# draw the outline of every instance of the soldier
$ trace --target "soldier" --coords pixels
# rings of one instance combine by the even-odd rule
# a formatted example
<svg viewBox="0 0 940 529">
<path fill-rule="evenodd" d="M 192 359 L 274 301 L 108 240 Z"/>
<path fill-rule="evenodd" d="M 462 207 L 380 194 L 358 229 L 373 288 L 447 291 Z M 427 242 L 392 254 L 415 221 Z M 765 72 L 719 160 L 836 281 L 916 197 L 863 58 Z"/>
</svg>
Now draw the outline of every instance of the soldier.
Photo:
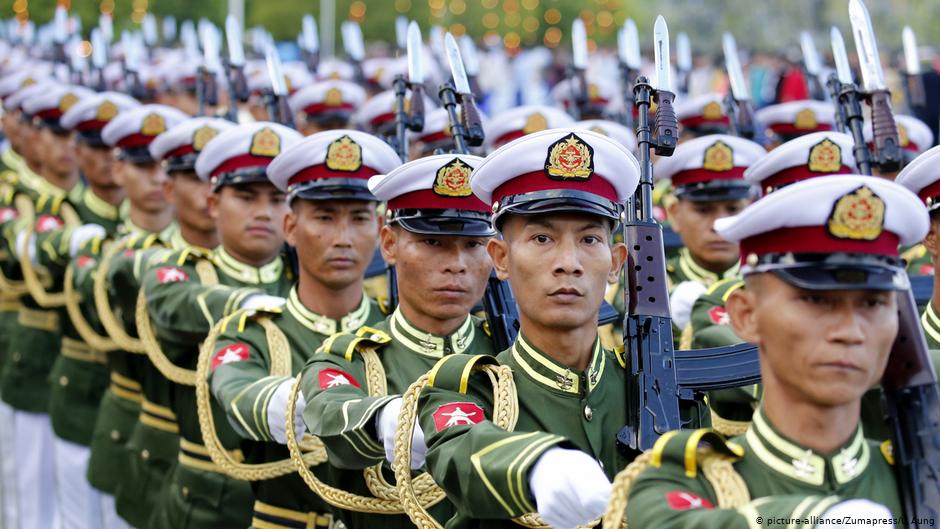
<svg viewBox="0 0 940 529">
<path fill-rule="evenodd" d="M 835 130 L 835 107 L 831 103 L 812 100 L 799 100 L 769 105 L 760 109 L 755 112 L 755 121 L 765 127 L 771 150 L 780 145 L 807 134 L 830 131 Z"/>
<path fill-rule="evenodd" d="M 706 135 L 727 135 L 730 130 L 730 117 L 725 113 L 724 96 L 713 92 L 700 95 L 693 98 L 681 98 L 676 102 L 675 109 L 678 120 L 681 127 L 680 138 L 685 141 Z"/>
<path fill-rule="evenodd" d="M 630 490 L 626 516 L 632 528 L 706 526 L 711 523 L 744 527 L 766 523 L 778 517 L 799 519 L 814 516 L 833 519 L 849 514 L 860 519 L 889 519 L 877 525 L 894 527 L 889 520 L 902 514 L 890 443 L 868 440 L 859 420 L 863 394 L 881 379 L 899 327 L 896 291 L 908 285 L 897 250 L 898 243 L 911 244 L 921 239 L 928 231 L 928 219 L 917 197 L 902 187 L 879 178 L 847 175 L 798 183 L 762 199 L 735 217 L 719 220 L 715 229 L 726 239 L 739 242 L 747 264 L 743 270 L 747 287 L 731 293 L 726 304 L 736 334 L 759 346 L 764 395 L 754 420 L 744 435 L 728 441 L 709 430 L 670 432 L 661 437 L 650 453 L 648 463 Z M 709 471 L 707 461 L 718 456 L 731 461 L 732 469 Z M 718 479 L 744 486 L 726 488 L 720 502 L 711 483 Z"/>
<path fill-rule="evenodd" d="M 175 379 L 171 385 L 170 410 L 177 422 L 180 439 L 175 456 L 178 463 L 167 477 L 167 484 L 148 527 L 155 528 L 246 527 L 250 520 L 251 492 L 248 483 L 228 476 L 211 460 L 200 428 L 193 376 L 200 344 L 217 322 L 240 308 L 270 307 L 272 303 L 282 304 L 292 281 L 291 265 L 283 255 L 283 219 L 287 212 L 285 194 L 274 187 L 264 172 L 272 159 L 301 139 L 300 133 L 276 123 L 259 122 L 229 129 L 212 140 L 198 156 L 195 167 L 200 179 L 210 184 L 212 191 L 208 201 L 209 211 L 219 227 L 220 246 L 210 254 L 189 249 L 167 254 L 151 261 L 142 279 L 141 300 L 152 325 L 157 347 L 171 365 L 159 368 L 165 374 L 166 367 L 188 370 L 190 380 Z M 218 437 L 227 450 L 240 453 L 238 437 L 224 422 L 217 429 Z"/>
<path fill-rule="evenodd" d="M 122 111 L 105 126 L 101 133 L 103 142 L 113 149 L 112 171 L 115 183 L 126 189 L 128 210 L 115 240 L 106 249 L 99 238 L 88 241 L 75 256 L 75 290 L 93 308 L 85 312 L 96 332 L 100 325 L 116 347 L 106 355 L 111 383 L 101 400 L 98 414 L 91 437 L 91 453 L 87 478 L 93 487 L 104 493 L 104 527 L 123 526 L 123 522 L 114 518 L 114 512 L 132 524 L 139 527 L 154 490 L 159 487 L 159 480 L 153 481 L 145 470 L 150 457 L 151 443 L 174 442 L 174 437 L 140 435 L 134 432 L 141 409 L 142 396 L 139 375 L 140 350 L 133 317 L 138 284 L 138 252 L 152 247 L 169 246 L 178 235 L 172 212 L 162 186 L 166 179 L 165 170 L 149 155 L 148 146 L 157 136 L 186 118 L 185 114 L 173 108 L 161 105 L 143 105 Z"/>
<path fill-rule="evenodd" d="M 532 105 L 526 105 L 513 108 L 500 113 L 487 120 L 486 135 L 486 143 L 490 151 L 494 150 L 501 146 L 527 134 L 553 128 L 572 127 L 575 121 L 565 112 L 555 107 Z"/>
<path fill-rule="evenodd" d="M 299 125 L 299 131 L 306 136 L 322 131 L 347 128 L 352 113 L 366 101 L 366 91 L 357 84 L 346 81 L 336 80 L 328 80 L 313 83 L 298 90 L 289 97 L 288 101 L 291 111 L 296 117 L 296 121 Z"/>
<path fill-rule="evenodd" d="M 294 379 L 284 374 L 274 375 L 275 348 L 257 317 L 268 317 L 287 338 L 292 375 L 298 373 L 322 343 L 336 332 L 354 332 L 380 322 L 383 315 L 378 305 L 363 293 L 364 272 L 372 257 L 381 223 L 375 198 L 365 185 L 369 176 L 394 170 L 401 162 L 393 149 L 376 137 L 357 131 L 337 130 L 313 134 L 278 157 L 267 169 L 271 179 L 288 197 L 292 212 L 285 219 L 286 240 L 298 251 L 298 281 L 291 290 L 283 310 L 271 313 L 259 312 L 246 319 L 239 313 L 226 320 L 213 350 L 210 378 L 213 396 L 243 440 L 241 444 L 248 463 L 269 464 L 287 459 L 285 416 L 287 396 Z M 295 471 L 284 476 L 252 482 L 255 497 L 251 525 L 256 528 L 291 527 L 297 519 L 310 520 L 310 527 L 333 527 L 332 508 L 311 492 Z M 303 433 L 303 421 L 298 417 L 295 423 Z M 267 411 L 260 414 L 251 411 L 263 408 Z"/>
<path fill-rule="evenodd" d="M 387 201 L 387 224 L 382 229 L 380 246 L 385 260 L 396 267 L 400 305 L 385 321 L 357 333 L 347 332 L 333 335 L 306 364 L 300 386 L 308 403 L 303 415 L 309 430 L 324 442 L 329 458 L 332 482 L 339 488 L 358 495 L 372 496 L 364 471 L 379 464 L 388 483 L 394 483 L 388 464 L 393 462 L 396 431 L 402 393 L 441 358 L 453 354 L 493 356 L 493 345 L 483 321 L 469 313 L 484 293 L 492 266 L 484 246 L 495 233 L 490 222 L 489 207 L 474 196 L 469 187 L 470 173 L 483 159 L 468 155 L 435 155 L 408 163 L 369 182 L 370 189 L 380 200 Z M 340 515 L 347 527 L 415 527 L 407 516 L 342 511 Z M 386 391 L 375 388 L 367 375 L 367 351 L 378 352 Z M 449 502 L 440 502 L 432 510 L 432 515 L 443 524 L 454 512 Z M 423 453 L 412 462 L 415 469 L 422 467 Z"/>
<path fill-rule="evenodd" d="M 449 524 L 465 527 L 514 527 L 512 519 L 537 510 L 546 524 L 568 528 L 589 521 L 605 510 L 611 477 L 633 458 L 619 451 L 612 440 L 626 421 L 627 381 L 624 357 L 602 349 L 598 338 L 597 318 L 607 284 L 616 281 L 627 252 L 623 244 L 612 244 L 612 230 L 620 217 L 622 203 L 635 192 L 640 168 L 634 156 L 617 142 L 591 131 L 556 129 L 530 134 L 498 149 L 475 170 L 471 182 L 475 195 L 493 207 L 495 224 L 503 239 L 491 239 L 487 247 L 499 278 L 511 280 L 519 309 L 520 329 L 514 345 L 494 358 L 483 355 L 451 355 L 438 362 L 418 400 L 420 427 L 427 439 L 427 468 L 459 511 Z M 518 404 L 494 401 L 490 379 L 478 369 L 497 362 L 512 369 Z M 493 411 L 496 405 L 509 406 L 519 418 L 510 432 L 494 423 Z"/>
</svg>

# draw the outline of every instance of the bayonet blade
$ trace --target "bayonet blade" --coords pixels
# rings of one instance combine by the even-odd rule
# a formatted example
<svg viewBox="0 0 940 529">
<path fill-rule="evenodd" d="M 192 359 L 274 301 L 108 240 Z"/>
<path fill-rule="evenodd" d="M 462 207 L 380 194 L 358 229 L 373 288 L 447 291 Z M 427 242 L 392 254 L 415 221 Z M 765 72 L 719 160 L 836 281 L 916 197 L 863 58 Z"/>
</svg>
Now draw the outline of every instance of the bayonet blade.
<svg viewBox="0 0 940 529">
<path fill-rule="evenodd" d="M 670 48 L 668 28 L 665 19 L 659 14 L 654 25 L 654 54 L 656 77 L 657 83 L 655 88 L 664 91 L 673 92 L 672 83 L 672 74 L 670 64 Z"/>
<path fill-rule="evenodd" d="M 633 70 L 639 70 L 641 67 L 641 62 L 640 47 L 637 27 L 632 19 L 627 19 L 624 26 L 627 57 L 626 65 Z"/>
<path fill-rule="evenodd" d="M 405 50 L 407 47 L 407 36 L 409 21 L 407 17 L 401 15 L 396 18 L 396 23 L 395 27 L 396 31 L 396 43 L 399 50 Z"/>
<path fill-rule="evenodd" d="M 841 32 L 836 26 L 832 26 L 830 31 L 832 48 L 834 60 L 839 81 L 843 84 L 852 84 L 854 81 L 849 63 L 844 41 Z"/>
<path fill-rule="evenodd" d="M 420 29 L 416 21 L 411 21 L 409 25 L 407 39 L 408 76 L 410 82 L 418 84 L 423 84 L 425 79 L 422 49 L 422 38 Z"/>
<path fill-rule="evenodd" d="M 471 93 L 469 84 L 458 44 L 451 33 L 447 32 L 445 36 L 445 43 L 446 53 L 454 81 L 455 86 L 457 93 L 467 94 Z"/>
<path fill-rule="evenodd" d="M 317 53 L 319 50 L 319 37 L 315 19 L 313 16 L 308 14 L 303 17 L 302 24 L 302 39 L 304 49 L 309 53 Z"/>
<path fill-rule="evenodd" d="M 475 76 L 479 74 L 479 60 L 476 46 L 472 38 L 465 34 L 459 40 L 461 54 L 466 72 L 470 76 Z"/>
<path fill-rule="evenodd" d="M 915 34 L 910 26 L 904 26 L 902 33 L 902 38 L 906 68 L 907 75 L 919 75 L 921 72 L 919 56 Z"/>
<path fill-rule="evenodd" d="M 154 47 L 158 44 L 157 25 L 155 16 L 151 13 L 145 14 L 141 25 L 145 42 L 148 47 Z"/>
<path fill-rule="evenodd" d="M 235 67 L 242 67 L 245 63 L 245 58 L 242 37 L 242 29 L 237 18 L 233 15 L 229 14 L 226 18 L 226 35 L 229 58 L 229 63 Z"/>
<path fill-rule="evenodd" d="M 346 21 L 342 27 L 342 33 L 345 51 L 353 61 L 360 62 L 365 58 L 365 51 L 362 33 L 359 24 L 353 21 Z"/>
<path fill-rule="evenodd" d="M 743 76 L 743 72 L 740 63 L 737 46 L 734 37 L 731 33 L 727 32 L 723 34 L 722 42 L 727 72 L 729 77 L 732 93 L 735 100 L 740 101 L 749 100 L 750 98 Z"/>
<path fill-rule="evenodd" d="M 572 24 L 572 32 L 571 36 L 572 40 L 573 62 L 574 67 L 579 70 L 586 70 L 588 66 L 588 51 L 586 30 L 582 18 L 576 18 Z"/>
<path fill-rule="evenodd" d="M 180 37 L 185 51 L 188 58 L 192 60 L 199 56 L 198 43 L 198 38 L 195 26 L 191 20 L 185 20 L 182 25 Z"/>
<path fill-rule="evenodd" d="M 677 34 L 677 67 L 680 71 L 687 72 L 692 70 L 692 57 L 690 41 L 688 36 L 684 31 Z"/>
<path fill-rule="evenodd" d="M 165 45 L 168 45 L 176 40 L 177 28 L 176 18 L 172 16 L 167 16 L 163 18 L 162 25 L 162 33 Z"/>
<path fill-rule="evenodd" d="M 54 15 L 54 26 L 53 24 L 54 32 L 54 41 L 58 44 L 65 44 L 68 39 L 68 10 L 61 4 L 56 7 Z"/>
<path fill-rule="evenodd" d="M 273 43 L 269 43 L 265 51 L 266 63 L 274 94 L 280 97 L 286 97 L 288 93 L 287 85 L 278 51 Z"/>
<path fill-rule="evenodd" d="M 106 13 L 102 13 L 99 18 L 99 28 L 101 29 L 102 35 L 106 42 L 110 44 L 114 40 L 113 20 L 110 14 Z"/>
<path fill-rule="evenodd" d="M 217 73 L 221 71 L 221 63 L 219 58 L 220 48 L 217 31 L 214 25 L 208 24 L 203 27 L 202 34 L 202 39 L 203 57 L 206 69 L 210 72 Z"/>
<path fill-rule="evenodd" d="M 885 88 L 884 76 L 877 48 L 877 44 L 867 8 L 860 0 L 849 0 L 849 16 L 859 61 L 860 69 L 862 76 L 864 89 L 869 92 Z"/>
<path fill-rule="evenodd" d="M 107 45 L 102 34 L 101 28 L 94 28 L 91 32 L 92 58 L 92 63 L 97 70 L 102 70 L 107 66 L 108 60 L 107 61 L 108 54 Z"/>
<path fill-rule="evenodd" d="M 800 40 L 804 63 L 807 72 L 815 77 L 820 73 L 822 68 L 821 63 L 815 43 L 810 33 L 804 30 L 800 35 Z"/>
</svg>

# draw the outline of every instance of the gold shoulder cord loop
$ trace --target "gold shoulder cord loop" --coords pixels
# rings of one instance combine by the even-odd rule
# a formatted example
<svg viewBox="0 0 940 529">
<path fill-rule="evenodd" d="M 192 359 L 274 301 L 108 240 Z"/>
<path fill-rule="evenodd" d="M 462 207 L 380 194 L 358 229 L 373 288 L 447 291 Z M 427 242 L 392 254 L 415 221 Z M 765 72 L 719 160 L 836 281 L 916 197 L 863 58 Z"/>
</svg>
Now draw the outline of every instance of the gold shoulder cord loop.
<svg viewBox="0 0 940 529">
<path fill-rule="evenodd" d="M 101 351 L 109 351 L 118 349 L 117 344 L 113 340 L 106 336 L 102 336 L 97 333 L 88 322 L 83 313 L 80 306 L 81 300 L 79 294 L 75 291 L 74 280 L 74 262 L 69 264 L 65 271 L 64 280 L 64 286 L 65 306 L 73 326 L 84 342 L 94 349 Z"/>
<path fill-rule="evenodd" d="M 107 288 L 108 274 L 112 261 L 117 254 L 125 249 L 126 245 L 119 240 L 104 250 L 98 269 L 95 274 L 93 287 L 95 306 L 102 325 L 109 336 L 120 349 L 130 353 L 145 353 L 142 342 L 126 333 L 122 323 L 118 321 L 111 307 Z"/>
<path fill-rule="evenodd" d="M 35 211 L 32 202 L 23 195 L 19 195 L 16 200 L 18 209 L 26 222 L 24 228 L 23 247 L 17 249 L 20 266 L 26 287 L 33 298 L 39 305 L 45 308 L 56 308 L 64 306 L 66 301 L 64 292 L 49 293 L 43 285 L 44 281 L 52 285 L 51 276 L 44 268 L 37 270 L 30 258 L 27 244 L 35 234 L 35 224 L 36 220 Z M 77 226 L 80 222 L 77 214 L 66 202 L 62 207 L 62 215 L 67 227 Z M 41 251 L 37 247 L 36 252 Z"/>
</svg>

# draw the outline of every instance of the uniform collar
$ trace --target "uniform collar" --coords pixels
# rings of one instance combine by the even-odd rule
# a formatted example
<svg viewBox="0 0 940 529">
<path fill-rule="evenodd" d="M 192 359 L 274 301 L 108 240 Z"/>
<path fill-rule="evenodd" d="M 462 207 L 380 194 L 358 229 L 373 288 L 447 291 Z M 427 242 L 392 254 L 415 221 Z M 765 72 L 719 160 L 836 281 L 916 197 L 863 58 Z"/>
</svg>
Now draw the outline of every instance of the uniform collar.
<svg viewBox="0 0 940 529">
<path fill-rule="evenodd" d="M 20 174 L 24 182 L 33 188 L 38 193 L 47 195 L 53 198 L 64 198 L 69 192 L 52 184 L 44 177 L 34 172 L 24 163 Z"/>
<path fill-rule="evenodd" d="M 11 145 L 8 142 L 0 155 L 0 161 L 10 169 L 15 172 L 21 172 L 24 165 L 24 160 L 19 154 L 14 151 Z"/>
<path fill-rule="evenodd" d="M 129 234 L 135 236 L 143 236 L 154 235 L 154 233 L 138 226 L 134 224 L 129 215 L 125 219 L 121 227 L 122 234 Z M 178 232 L 178 227 L 175 222 L 171 222 L 168 226 L 158 233 L 155 234 L 160 241 L 171 242 Z"/>
<path fill-rule="evenodd" d="M 462 353 L 469 349 L 475 339 L 476 329 L 470 314 L 464 322 L 456 331 L 447 336 L 436 335 L 419 330 L 404 317 L 399 306 L 390 317 L 390 326 L 391 334 L 398 343 L 418 354 L 438 358 L 453 353 Z"/>
<path fill-rule="evenodd" d="M 182 234 L 181 230 L 176 229 L 171 235 L 168 241 L 169 248 L 176 250 L 183 250 L 190 249 L 193 253 L 205 256 L 211 256 L 215 250 L 214 248 L 207 248 L 187 242 Z"/>
<path fill-rule="evenodd" d="M 120 215 L 119 208 L 107 202 L 95 194 L 90 187 L 86 187 L 82 194 L 83 203 L 92 213 L 103 219 L 114 221 L 118 220 Z"/>
<path fill-rule="evenodd" d="M 585 393 L 592 391 L 602 377 L 606 362 L 606 358 L 599 339 L 595 340 L 593 355 L 586 371 L 582 373 L 565 366 L 538 349 L 527 340 L 521 331 L 511 349 L 512 357 L 525 373 L 535 381 L 554 390 L 572 394 L 581 394 L 583 382 L 587 385 Z"/>
<path fill-rule="evenodd" d="M 754 415 L 753 420 L 745 435 L 745 439 L 749 448 L 764 464 L 777 472 L 795 480 L 815 486 L 820 486 L 828 482 L 842 485 L 862 475 L 870 462 L 870 451 L 860 423 L 855 432 L 845 444 L 828 455 L 822 455 L 809 448 L 804 447 L 786 438 L 774 428 L 764 414 L 760 407 Z"/>
<path fill-rule="evenodd" d="M 363 326 L 369 320 L 371 312 L 371 304 L 367 296 L 363 293 L 361 302 L 358 307 L 338 321 L 329 317 L 312 312 L 300 301 L 296 284 L 290 291 L 287 303 L 287 312 L 305 327 L 321 335 L 330 336 L 339 332 L 354 332 Z"/>
<path fill-rule="evenodd" d="M 730 278 L 739 276 L 740 272 L 740 264 L 738 261 L 720 275 L 710 271 L 702 267 L 695 262 L 687 248 L 680 248 L 679 253 L 678 266 L 680 271 L 691 280 L 699 281 L 708 286 L 722 279 Z"/>
<path fill-rule="evenodd" d="M 260 267 L 254 267 L 241 262 L 232 257 L 221 245 L 216 249 L 214 262 L 219 269 L 223 271 L 226 275 L 243 283 L 250 284 L 268 284 L 277 282 L 281 277 L 283 270 L 284 263 L 280 257 L 276 258 L 271 262 Z"/>
</svg>

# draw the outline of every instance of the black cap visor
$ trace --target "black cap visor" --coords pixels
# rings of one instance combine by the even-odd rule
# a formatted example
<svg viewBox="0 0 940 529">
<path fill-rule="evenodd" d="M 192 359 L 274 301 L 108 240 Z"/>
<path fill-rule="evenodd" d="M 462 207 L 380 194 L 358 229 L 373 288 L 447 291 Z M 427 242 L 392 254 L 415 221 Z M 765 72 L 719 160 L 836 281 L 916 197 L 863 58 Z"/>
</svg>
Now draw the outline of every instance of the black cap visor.
<svg viewBox="0 0 940 529">
<path fill-rule="evenodd" d="M 818 254 L 786 254 L 774 256 L 764 256 L 756 266 L 747 266 L 742 270 L 745 275 L 757 272 L 771 272 L 784 281 L 793 286 L 809 290 L 866 290 L 895 291 L 909 289 L 910 283 L 901 259 L 863 254 L 853 254 L 839 253 L 826 255 Z"/>
<path fill-rule="evenodd" d="M 314 200 L 346 200 L 379 201 L 369 190 L 365 179 L 345 178 L 327 178 L 309 181 L 290 186 L 288 190 L 288 203 L 295 199 Z"/>
<path fill-rule="evenodd" d="M 402 209 L 390 213 L 387 221 L 391 224 L 396 223 L 409 232 L 422 235 L 439 235 L 477 237 L 490 237 L 495 236 L 496 232 L 493 227 L 488 213 L 477 211 L 453 209 Z"/>
<path fill-rule="evenodd" d="M 613 224 L 619 221 L 622 209 L 621 205 L 594 194 L 582 191 L 566 189 L 539 191 L 517 195 L 508 196 L 503 199 L 494 213 L 493 222 L 498 230 L 500 226 L 500 219 L 506 214 L 525 215 L 539 215 L 555 213 L 581 213 L 599 216 L 611 220 Z"/>
</svg>

